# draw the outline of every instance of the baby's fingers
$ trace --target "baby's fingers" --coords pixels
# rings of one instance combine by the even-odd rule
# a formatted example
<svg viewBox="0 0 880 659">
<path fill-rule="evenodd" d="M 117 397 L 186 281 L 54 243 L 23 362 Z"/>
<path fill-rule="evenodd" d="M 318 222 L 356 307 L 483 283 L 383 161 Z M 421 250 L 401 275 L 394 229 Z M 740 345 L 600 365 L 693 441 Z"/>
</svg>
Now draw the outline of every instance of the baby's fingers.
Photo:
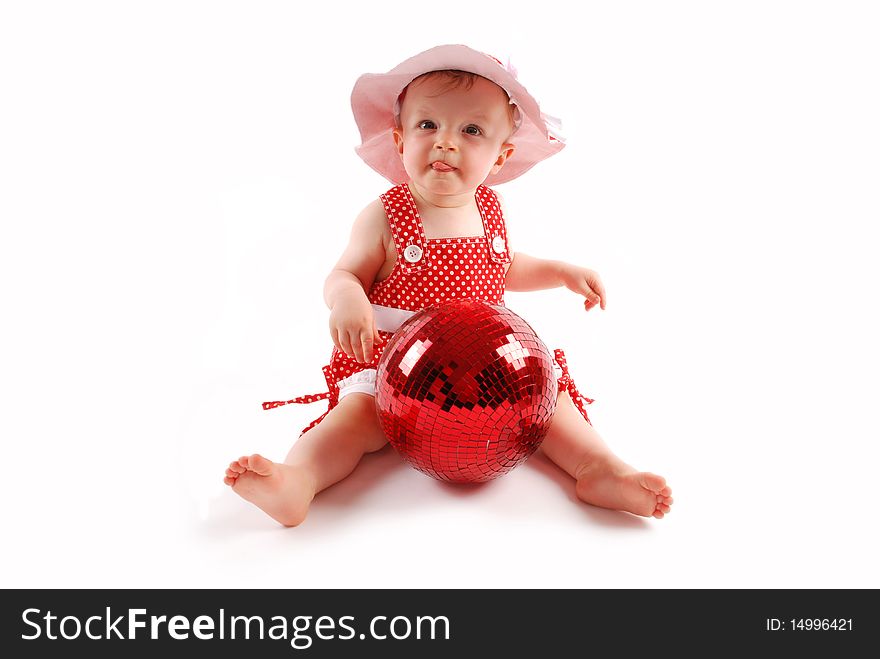
<svg viewBox="0 0 880 659">
<path fill-rule="evenodd" d="M 581 278 L 569 287 L 573 292 L 583 295 L 585 299 L 585 307 L 588 302 L 592 306 L 599 304 L 601 300 L 600 295 L 591 287 L 589 279 Z"/>
<path fill-rule="evenodd" d="M 349 332 L 348 338 L 350 347 L 350 351 L 348 354 L 352 355 L 359 363 L 364 363 L 364 355 L 360 332 L 355 330 Z"/>
<path fill-rule="evenodd" d="M 585 281 L 588 292 L 584 295 L 593 302 L 593 306 L 599 304 L 604 311 L 606 304 L 606 294 L 604 285 L 598 274 L 592 271 L 588 271 Z"/>
<path fill-rule="evenodd" d="M 361 354 L 365 363 L 369 363 L 373 360 L 374 352 L 374 332 L 371 330 L 362 330 L 360 337 Z"/>
<path fill-rule="evenodd" d="M 590 287 L 585 285 L 579 292 L 584 296 L 584 307 L 588 310 L 596 306 L 601 304 L 604 309 L 604 301 L 597 292 L 593 291 Z"/>
<path fill-rule="evenodd" d="M 606 293 L 603 285 L 600 280 L 594 283 L 593 288 L 595 292 L 599 297 L 600 306 L 603 311 L 606 307 Z"/>
<path fill-rule="evenodd" d="M 588 282 L 583 293 L 585 297 L 585 308 L 590 309 L 598 305 L 604 310 L 606 304 L 606 300 L 604 288 L 600 281 L 597 280 Z"/>
</svg>

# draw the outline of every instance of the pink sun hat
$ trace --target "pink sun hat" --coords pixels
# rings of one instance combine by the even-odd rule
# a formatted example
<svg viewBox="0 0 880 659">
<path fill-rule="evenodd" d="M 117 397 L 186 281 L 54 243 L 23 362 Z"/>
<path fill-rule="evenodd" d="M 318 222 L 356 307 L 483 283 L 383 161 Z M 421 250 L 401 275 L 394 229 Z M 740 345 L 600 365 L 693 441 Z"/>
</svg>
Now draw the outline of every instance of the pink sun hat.
<svg viewBox="0 0 880 659">
<path fill-rule="evenodd" d="M 515 70 L 509 65 L 505 66 L 494 57 L 462 45 L 441 45 L 415 55 L 384 74 L 364 74 L 357 79 L 351 95 L 352 109 L 363 143 L 355 149 L 358 155 L 371 167 L 394 184 L 405 182 L 409 179 L 393 141 L 398 98 L 406 86 L 417 77 L 428 72 L 440 70 L 458 70 L 473 73 L 488 79 L 503 88 L 518 111 L 517 126 L 510 140 L 517 149 L 499 172 L 488 177 L 484 183 L 491 186 L 515 179 L 543 160 L 559 152 L 564 146 L 559 120 L 541 112 L 536 100 L 517 79 Z"/>
</svg>

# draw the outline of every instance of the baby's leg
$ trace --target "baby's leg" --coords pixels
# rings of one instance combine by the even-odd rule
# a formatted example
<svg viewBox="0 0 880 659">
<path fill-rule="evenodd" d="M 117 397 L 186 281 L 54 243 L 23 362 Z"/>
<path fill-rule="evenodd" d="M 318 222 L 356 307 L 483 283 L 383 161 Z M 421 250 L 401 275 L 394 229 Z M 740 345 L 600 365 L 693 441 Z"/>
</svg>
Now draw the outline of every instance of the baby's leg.
<svg viewBox="0 0 880 659">
<path fill-rule="evenodd" d="M 576 480 L 576 495 L 587 503 L 601 507 L 630 512 L 641 516 L 661 518 L 670 511 L 672 503 L 671 491 L 662 477 L 648 472 L 639 472 L 619 459 L 574 406 L 567 392 L 562 392 L 559 396 L 556 412 L 549 431 L 542 444 L 542 449 L 548 457 Z"/>
<path fill-rule="evenodd" d="M 275 463 L 258 454 L 243 456 L 229 465 L 224 482 L 238 494 L 259 507 L 277 521 L 286 526 L 296 526 L 305 519 L 310 503 L 317 493 L 343 479 L 351 473 L 365 453 L 380 450 L 387 441 L 380 427 L 373 396 L 360 393 L 354 393 L 344 397 L 334 409 L 316 426 L 300 437 L 292 447 L 283 463 Z"/>
</svg>

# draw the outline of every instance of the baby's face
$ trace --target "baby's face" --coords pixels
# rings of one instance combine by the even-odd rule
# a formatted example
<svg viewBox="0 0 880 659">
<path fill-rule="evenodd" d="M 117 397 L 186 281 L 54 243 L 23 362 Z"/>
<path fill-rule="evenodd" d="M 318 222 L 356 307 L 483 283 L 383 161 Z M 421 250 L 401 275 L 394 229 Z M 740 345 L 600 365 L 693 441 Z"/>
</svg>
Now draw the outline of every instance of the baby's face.
<svg viewBox="0 0 880 659">
<path fill-rule="evenodd" d="M 469 90 L 464 85 L 449 89 L 449 80 L 439 76 L 418 79 L 408 87 L 401 109 L 400 128 L 394 131 L 394 138 L 406 171 L 414 183 L 435 194 L 446 195 L 472 193 L 489 175 L 498 171 L 513 151 L 513 145 L 507 142 L 513 128 L 507 94 L 501 88 L 485 78 L 477 77 Z"/>
</svg>

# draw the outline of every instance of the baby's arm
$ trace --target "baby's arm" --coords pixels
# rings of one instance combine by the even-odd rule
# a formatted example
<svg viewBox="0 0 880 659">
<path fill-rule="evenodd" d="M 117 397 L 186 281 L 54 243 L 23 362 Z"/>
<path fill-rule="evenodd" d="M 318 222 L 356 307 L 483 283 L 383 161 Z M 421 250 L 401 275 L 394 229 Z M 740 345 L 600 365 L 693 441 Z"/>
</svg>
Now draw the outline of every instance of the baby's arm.
<svg viewBox="0 0 880 659">
<path fill-rule="evenodd" d="M 521 252 L 514 252 L 512 256 L 512 261 L 507 270 L 505 280 L 505 289 L 512 291 L 529 291 L 549 289 L 563 286 L 585 297 L 584 306 L 587 311 L 598 304 L 604 311 L 606 304 L 606 296 L 604 286 L 599 275 L 595 271 L 575 265 L 560 261 L 537 258 Z M 503 201 L 499 195 L 503 215 L 507 215 Z"/>
<path fill-rule="evenodd" d="M 568 263 L 537 258 L 521 252 L 516 252 L 506 274 L 505 283 L 506 290 L 515 291 L 528 291 L 548 289 L 563 286 L 585 297 L 584 306 L 588 310 L 599 304 L 604 311 L 606 303 L 606 294 L 599 275 L 595 271 Z"/>
<path fill-rule="evenodd" d="M 365 208 L 355 220 L 348 244 L 339 260 L 325 281 L 324 290 L 324 299 L 330 311 L 330 333 L 336 348 L 364 363 L 372 360 L 374 343 L 379 339 L 373 319 L 373 312 L 367 294 L 385 260 L 390 233 L 381 202 L 377 200 Z"/>
</svg>

